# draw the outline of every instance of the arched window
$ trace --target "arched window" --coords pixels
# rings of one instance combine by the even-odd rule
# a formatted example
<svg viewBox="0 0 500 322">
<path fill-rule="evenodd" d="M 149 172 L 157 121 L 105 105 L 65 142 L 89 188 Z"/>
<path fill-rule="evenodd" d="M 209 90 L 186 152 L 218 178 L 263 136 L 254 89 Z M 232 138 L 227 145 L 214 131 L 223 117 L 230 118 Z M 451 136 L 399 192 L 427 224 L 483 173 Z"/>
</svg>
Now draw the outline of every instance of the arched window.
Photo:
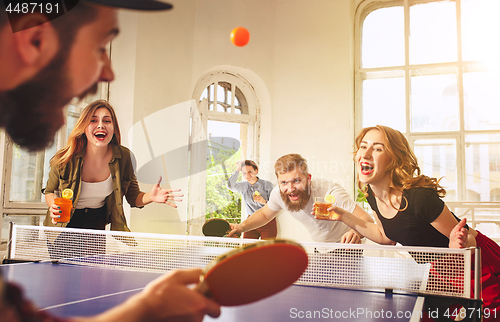
<svg viewBox="0 0 500 322">
<path fill-rule="evenodd" d="M 192 114 L 191 135 L 192 148 L 190 169 L 204 168 L 203 172 L 194 173 L 190 176 L 189 209 L 189 216 L 190 220 L 188 230 L 190 234 L 196 234 L 206 218 L 220 217 L 229 218 L 234 222 L 238 222 L 241 218 L 241 196 L 233 193 L 227 189 L 227 181 L 236 168 L 236 162 L 243 159 L 252 159 L 258 163 L 259 121 L 259 109 L 258 100 L 251 84 L 242 76 L 237 73 L 225 70 L 206 73 L 200 78 L 193 93 L 193 98 L 197 103 L 198 110 Z M 200 217 L 200 212 L 206 216 Z"/>
<path fill-rule="evenodd" d="M 200 102 L 204 97 L 208 102 L 208 110 L 222 112 L 238 114 L 248 114 L 248 105 L 244 96 L 240 89 L 236 86 L 233 87 L 233 84 L 226 82 L 222 81 L 217 83 L 217 89 L 218 90 L 214 91 L 215 83 L 209 85 L 203 92 L 200 98 Z M 216 99 L 217 101 L 216 107 L 213 106 Z"/>
</svg>

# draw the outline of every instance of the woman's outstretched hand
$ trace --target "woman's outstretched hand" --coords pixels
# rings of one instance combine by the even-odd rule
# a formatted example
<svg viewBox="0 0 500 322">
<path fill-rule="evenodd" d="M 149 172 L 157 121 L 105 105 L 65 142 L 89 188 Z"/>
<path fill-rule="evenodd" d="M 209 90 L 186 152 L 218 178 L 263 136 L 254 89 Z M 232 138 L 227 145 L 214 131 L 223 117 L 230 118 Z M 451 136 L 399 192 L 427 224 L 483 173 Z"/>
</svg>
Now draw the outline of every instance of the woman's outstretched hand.
<svg viewBox="0 0 500 322">
<path fill-rule="evenodd" d="M 149 193 L 149 198 L 150 196 L 151 201 L 158 203 L 164 203 L 176 208 L 178 207 L 170 201 L 182 201 L 183 194 L 178 193 L 182 189 L 163 189 L 159 186 L 163 178 L 160 176 L 157 184 L 153 187 Z"/>
</svg>

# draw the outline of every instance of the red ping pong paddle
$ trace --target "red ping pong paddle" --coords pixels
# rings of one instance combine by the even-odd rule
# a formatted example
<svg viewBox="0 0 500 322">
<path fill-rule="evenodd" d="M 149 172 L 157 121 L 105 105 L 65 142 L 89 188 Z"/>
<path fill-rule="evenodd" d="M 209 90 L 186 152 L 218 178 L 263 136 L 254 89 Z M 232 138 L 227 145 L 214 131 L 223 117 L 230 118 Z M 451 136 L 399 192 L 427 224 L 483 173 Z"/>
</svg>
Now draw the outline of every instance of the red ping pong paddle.
<svg viewBox="0 0 500 322">
<path fill-rule="evenodd" d="M 202 228 L 202 231 L 205 236 L 207 236 L 224 237 L 231 229 L 229 224 L 226 220 L 218 218 L 214 218 L 205 222 Z"/>
<path fill-rule="evenodd" d="M 215 259 L 207 265 L 196 290 L 224 306 L 233 306 L 247 304 L 265 298 L 281 291 L 295 282 L 303 273 L 306 269 L 308 264 L 308 255 L 301 246 L 294 242 L 283 240 L 267 240 L 245 246 L 231 251 Z"/>
</svg>

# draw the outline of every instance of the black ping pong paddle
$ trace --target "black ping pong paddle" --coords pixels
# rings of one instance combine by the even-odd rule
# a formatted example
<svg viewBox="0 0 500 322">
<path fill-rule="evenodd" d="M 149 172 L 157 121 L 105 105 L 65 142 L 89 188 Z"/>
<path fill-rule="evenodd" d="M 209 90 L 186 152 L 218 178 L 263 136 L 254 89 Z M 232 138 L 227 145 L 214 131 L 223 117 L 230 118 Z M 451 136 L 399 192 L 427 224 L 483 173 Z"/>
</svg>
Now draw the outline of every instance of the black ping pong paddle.
<svg viewBox="0 0 500 322">
<path fill-rule="evenodd" d="M 205 236 L 223 237 L 230 231 L 231 231 L 230 225 L 226 220 L 219 218 L 214 218 L 205 222 L 205 223 L 202 228 L 202 231 Z"/>
</svg>

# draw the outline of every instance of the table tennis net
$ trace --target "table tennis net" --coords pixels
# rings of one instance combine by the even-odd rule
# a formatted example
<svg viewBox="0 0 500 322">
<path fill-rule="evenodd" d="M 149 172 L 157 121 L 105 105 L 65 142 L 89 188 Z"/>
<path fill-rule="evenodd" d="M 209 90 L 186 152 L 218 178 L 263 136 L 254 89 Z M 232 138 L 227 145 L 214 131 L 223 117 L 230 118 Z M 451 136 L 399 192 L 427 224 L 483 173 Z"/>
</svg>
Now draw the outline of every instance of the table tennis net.
<svg viewBox="0 0 500 322">
<path fill-rule="evenodd" d="M 356 289 L 392 290 L 398 292 L 433 294 L 467 298 L 471 298 L 471 277 L 472 251 L 441 248 L 388 246 L 301 242 L 309 258 L 308 268 L 296 284 L 304 285 Z M 9 255 L 13 259 L 36 261 L 64 261 L 76 264 L 133 270 L 166 272 L 173 269 L 199 267 L 203 268 L 212 260 L 232 249 L 259 241 L 249 239 L 190 236 L 76 229 L 13 225 Z"/>
</svg>

